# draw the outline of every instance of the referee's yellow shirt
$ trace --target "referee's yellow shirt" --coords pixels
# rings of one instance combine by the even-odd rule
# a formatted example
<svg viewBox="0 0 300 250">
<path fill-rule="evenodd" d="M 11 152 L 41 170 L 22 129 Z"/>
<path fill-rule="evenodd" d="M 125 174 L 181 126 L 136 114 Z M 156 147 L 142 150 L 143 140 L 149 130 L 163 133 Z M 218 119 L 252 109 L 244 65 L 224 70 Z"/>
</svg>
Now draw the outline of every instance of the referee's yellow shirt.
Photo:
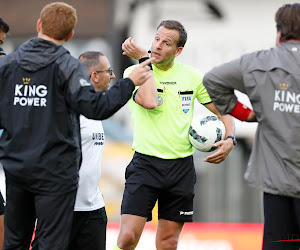
<svg viewBox="0 0 300 250">
<path fill-rule="evenodd" d="M 155 80 L 158 92 L 158 105 L 154 110 L 146 109 L 134 102 L 131 97 L 129 104 L 134 131 L 134 135 L 132 148 L 137 152 L 147 155 L 158 157 L 164 159 L 174 159 L 187 157 L 194 153 L 194 149 L 189 141 L 188 134 L 191 121 L 193 117 L 194 105 L 195 97 L 200 103 L 205 104 L 211 102 L 209 95 L 202 82 L 203 76 L 200 72 L 190 66 L 176 60 L 173 65 L 169 70 L 165 71 L 159 69 L 152 65 Z M 135 65 L 126 69 L 124 73 L 124 78 L 129 76 Z"/>
</svg>

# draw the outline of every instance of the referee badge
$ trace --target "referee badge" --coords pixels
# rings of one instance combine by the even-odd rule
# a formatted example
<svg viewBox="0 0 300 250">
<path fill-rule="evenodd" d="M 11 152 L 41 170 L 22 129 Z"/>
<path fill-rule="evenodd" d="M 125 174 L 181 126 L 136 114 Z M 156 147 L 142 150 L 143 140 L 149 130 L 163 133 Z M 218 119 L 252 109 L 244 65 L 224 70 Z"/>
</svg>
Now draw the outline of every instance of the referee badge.
<svg viewBox="0 0 300 250">
<path fill-rule="evenodd" d="M 163 103 L 163 98 L 160 96 L 158 96 L 158 106 L 161 106 Z"/>
<path fill-rule="evenodd" d="M 183 112 L 186 113 L 190 110 L 192 102 L 192 94 L 188 93 L 187 95 L 185 91 L 183 95 L 183 92 L 179 92 L 180 97 L 181 101 L 181 107 Z M 189 91 L 187 92 L 191 92 L 193 91 Z"/>
</svg>

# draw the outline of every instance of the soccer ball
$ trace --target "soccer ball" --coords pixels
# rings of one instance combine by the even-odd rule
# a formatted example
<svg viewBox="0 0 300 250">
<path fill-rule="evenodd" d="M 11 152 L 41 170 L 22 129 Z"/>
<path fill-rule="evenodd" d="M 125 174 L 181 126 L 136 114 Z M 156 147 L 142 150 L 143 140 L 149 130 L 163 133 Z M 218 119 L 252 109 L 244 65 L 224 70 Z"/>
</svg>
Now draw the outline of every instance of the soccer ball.
<svg viewBox="0 0 300 250">
<path fill-rule="evenodd" d="M 199 116 L 194 116 L 191 123 L 189 131 L 189 140 L 192 145 L 198 150 L 202 152 L 209 152 L 213 151 L 218 148 L 213 146 L 215 143 L 221 140 L 224 140 L 226 131 L 223 122 L 215 115 L 206 114 Z"/>
</svg>

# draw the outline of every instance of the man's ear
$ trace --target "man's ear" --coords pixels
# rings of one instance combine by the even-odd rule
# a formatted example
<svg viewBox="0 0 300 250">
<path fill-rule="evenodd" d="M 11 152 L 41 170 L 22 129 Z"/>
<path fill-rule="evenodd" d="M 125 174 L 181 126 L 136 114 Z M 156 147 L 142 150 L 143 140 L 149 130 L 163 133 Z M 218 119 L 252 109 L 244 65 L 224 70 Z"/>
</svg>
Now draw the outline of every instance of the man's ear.
<svg viewBox="0 0 300 250">
<path fill-rule="evenodd" d="M 92 71 L 90 75 L 91 75 L 90 80 L 93 84 L 94 82 L 97 83 L 99 81 L 98 76 L 98 74 L 95 74 L 95 71 Z"/>
<path fill-rule="evenodd" d="M 72 31 L 65 40 L 66 42 L 70 40 L 73 36 L 74 34 L 74 30 L 72 30 Z"/>
<path fill-rule="evenodd" d="M 180 55 L 183 49 L 183 47 L 178 47 L 176 51 L 175 56 L 176 57 Z"/>
<path fill-rule="evenodd" d="M 37 31 L 39 34 L 42 30 L 42 23 L 41 19 L 38 19 L 37 24 Z"/>
</svg>

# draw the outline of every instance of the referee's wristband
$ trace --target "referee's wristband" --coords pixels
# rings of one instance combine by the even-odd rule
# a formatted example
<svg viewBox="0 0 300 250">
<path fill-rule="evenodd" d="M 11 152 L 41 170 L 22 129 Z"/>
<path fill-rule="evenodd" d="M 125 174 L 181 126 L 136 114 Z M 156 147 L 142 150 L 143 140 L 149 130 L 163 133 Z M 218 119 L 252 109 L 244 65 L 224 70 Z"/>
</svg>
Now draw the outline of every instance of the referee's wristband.
<svg viewBox="0 0 300 250">
<path fill-rule="evenodd" d="M 144 57 L 140 59 L 139 58 L 139 63 L 141 63 L 147 60 L 148 59 L 150 58 L 148 57 Z M 152 66 L 151 62 L 150 64 L 147 65 L 149 66 L 151 70 L 153 70 Z"/>
<path fill-rule="evenodd" d="M 227 136 L 226 139 L 227 140 L 228 138 L 232 139 L 234 147 L 236 144 L 237 146 L 237 142 L 235 137 L 233 136 Z"/>
</svg>

